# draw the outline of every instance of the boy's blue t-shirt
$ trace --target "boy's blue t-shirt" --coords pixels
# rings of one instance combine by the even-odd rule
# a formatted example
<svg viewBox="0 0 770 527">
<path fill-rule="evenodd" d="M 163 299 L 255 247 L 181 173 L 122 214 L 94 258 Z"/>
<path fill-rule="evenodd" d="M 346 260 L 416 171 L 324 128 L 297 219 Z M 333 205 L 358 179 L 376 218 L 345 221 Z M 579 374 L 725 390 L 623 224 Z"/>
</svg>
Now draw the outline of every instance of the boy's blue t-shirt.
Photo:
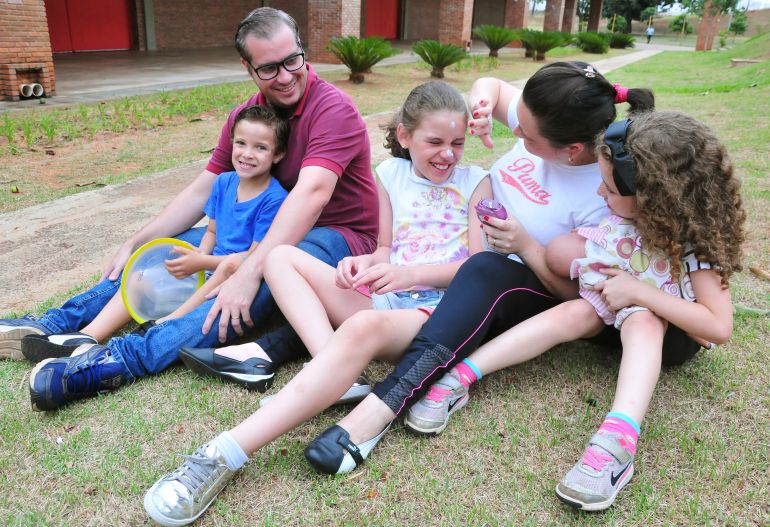
<svg viewBox="0 0 770 527">
<path fill-rule="evenodd" d="M 216 243 L 212 255 L 221 256 L 248 250 L 253 241 L 260 242 L 269 228 L 279 208 L 288 194 L 275 178 L 271 178 L 269 185 L 263 192 L 251 200 L 241 203 L 237 202 L 237 191 L 240 179 L 235 171 L 220 174 L 213 185 L 209 198 L 204 208 L 204 213 L 211 219 L 216 220 Z"/>
</svg>

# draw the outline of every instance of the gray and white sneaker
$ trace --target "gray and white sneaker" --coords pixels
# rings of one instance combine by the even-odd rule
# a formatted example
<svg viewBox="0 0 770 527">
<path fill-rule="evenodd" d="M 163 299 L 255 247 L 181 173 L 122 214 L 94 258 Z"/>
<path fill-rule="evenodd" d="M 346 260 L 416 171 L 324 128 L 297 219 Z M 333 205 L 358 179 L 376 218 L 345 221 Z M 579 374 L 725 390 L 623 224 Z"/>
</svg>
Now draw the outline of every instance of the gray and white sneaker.
<svg viewBox="0 0 770 527">
<path fill-rule="evenodd" d="M 371 385 L 368 379 L 365 375 L 360 375 L 353 384 L 332 406 L 356 403 L 361 401 L 372 392 Z M 259 399 L 259 406 L 262 407 L 269 403 L 273 396 L 267 396 Z"/>
<path fill-rule="evenodd" d="M 625 440 L 620 434 L 597 432 L 589 441 L 581 459 L 564 477 L 555 489 L 557 497 L 571 507 L 588 511 L 598 511 L 607 509 L 612 505 L 618 493 L 629 481 L 634 473 L 633 456 L 622 444 Z"/>
<path fill-rule="evenodd" d="M 450 416 L 465 406 L 469 399 L 468 390 L 462 383 L 454 367 L 438 381 L 431 386 L 427 394 L 415 403 L 409 410 L 405 419 L 405 425 L 411 430 L 419 434 L 432 435 L 440 434 L 446 427 Z"/>
<path fill-rule="evenodd" d="M 10 319 L 0 319 L 0 359 L 22 360 L 21 342 L 24 337 L 28 335 L 47 335 L 51 333 L 46 327 L 39 323 L 33 315 L 29 314 L 20 318 Z"/>
<path fill-rule="evenodd" d="M 164 527 L 176 527 L 190 524 L 202 515 L 237 472 L 229 469 L 223 456 L 213 440 L 199 448 L 191 455 L 182 456 L 187 460 L 180 467 L 158 480 L 146 493 L 144 499 L 144 506 L 151 519 Z"/>
</svg>

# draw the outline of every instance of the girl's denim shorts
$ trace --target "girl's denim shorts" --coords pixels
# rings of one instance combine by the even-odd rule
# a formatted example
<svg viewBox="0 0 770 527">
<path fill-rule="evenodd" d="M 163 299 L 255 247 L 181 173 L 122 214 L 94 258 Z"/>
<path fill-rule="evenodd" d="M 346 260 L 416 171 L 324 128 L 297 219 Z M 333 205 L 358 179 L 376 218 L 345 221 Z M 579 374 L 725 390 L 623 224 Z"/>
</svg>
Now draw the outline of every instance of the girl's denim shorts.
<svg viewBox="0 0 770 527">
<path fill-rule="evenodd" d="M 389 292 L 384 294 L 372 294 L 373 308 L 377 310 L 414 309 L 427 309 L 430 311 L 437 306 L 444 294 L 444 290 L 418 290 L 412 291 Z"/>
</svg>

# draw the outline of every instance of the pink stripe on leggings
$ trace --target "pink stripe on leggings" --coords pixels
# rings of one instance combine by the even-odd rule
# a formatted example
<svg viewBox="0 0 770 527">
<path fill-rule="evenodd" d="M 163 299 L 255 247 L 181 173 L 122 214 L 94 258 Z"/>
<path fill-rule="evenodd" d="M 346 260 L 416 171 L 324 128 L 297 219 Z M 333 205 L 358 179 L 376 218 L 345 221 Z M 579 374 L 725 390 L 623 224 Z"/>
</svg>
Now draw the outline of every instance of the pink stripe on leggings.
<svg viewBox="0 0 770 527">
<path fill-rule="evenodd" d="M 434 368 L 417 387 L 412 390 L 407 398 L 405 398 L 395 415 L 400 415 L 406 403 L 406 399 L 411 398 L 415 392 L 421 389 L 426 379 L 433 375 L 438 370 L 447 367 L 456 357 L 459 350 L 463 348 L 475 335 L 481 328 L 490 316 L 496 305 L 505 295 L 512 292 L 523 291 L 530 292 L 539 296 L 546 298 L 554 299 L 554 297 L 537 291 L 526 288 L 513 288 L 500 294 L 490 307 L 487 313 L 479 325 L 452 353 L 451 359 L 447 362 Z"/>
</svg>

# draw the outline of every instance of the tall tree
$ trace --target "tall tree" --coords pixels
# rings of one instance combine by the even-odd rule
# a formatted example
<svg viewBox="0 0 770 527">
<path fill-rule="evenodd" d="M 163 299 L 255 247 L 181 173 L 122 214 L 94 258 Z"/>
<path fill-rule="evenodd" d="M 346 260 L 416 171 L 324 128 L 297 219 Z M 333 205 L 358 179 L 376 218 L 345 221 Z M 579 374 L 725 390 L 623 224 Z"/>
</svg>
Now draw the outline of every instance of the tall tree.
<svg viewBox="0 0 770 527">
<path fill-rule="evenodd" d="M 730 10 L 735 10 L 737 5 L 737 0 L 682 0 L 682 4 L 687 11 L 701 18 L 697 31 L 696 51 L 704 51 L 711 50 L 713 46 L 713 40 L 717 33 L 718 24 L 722 16 Z"/>
</svg>

